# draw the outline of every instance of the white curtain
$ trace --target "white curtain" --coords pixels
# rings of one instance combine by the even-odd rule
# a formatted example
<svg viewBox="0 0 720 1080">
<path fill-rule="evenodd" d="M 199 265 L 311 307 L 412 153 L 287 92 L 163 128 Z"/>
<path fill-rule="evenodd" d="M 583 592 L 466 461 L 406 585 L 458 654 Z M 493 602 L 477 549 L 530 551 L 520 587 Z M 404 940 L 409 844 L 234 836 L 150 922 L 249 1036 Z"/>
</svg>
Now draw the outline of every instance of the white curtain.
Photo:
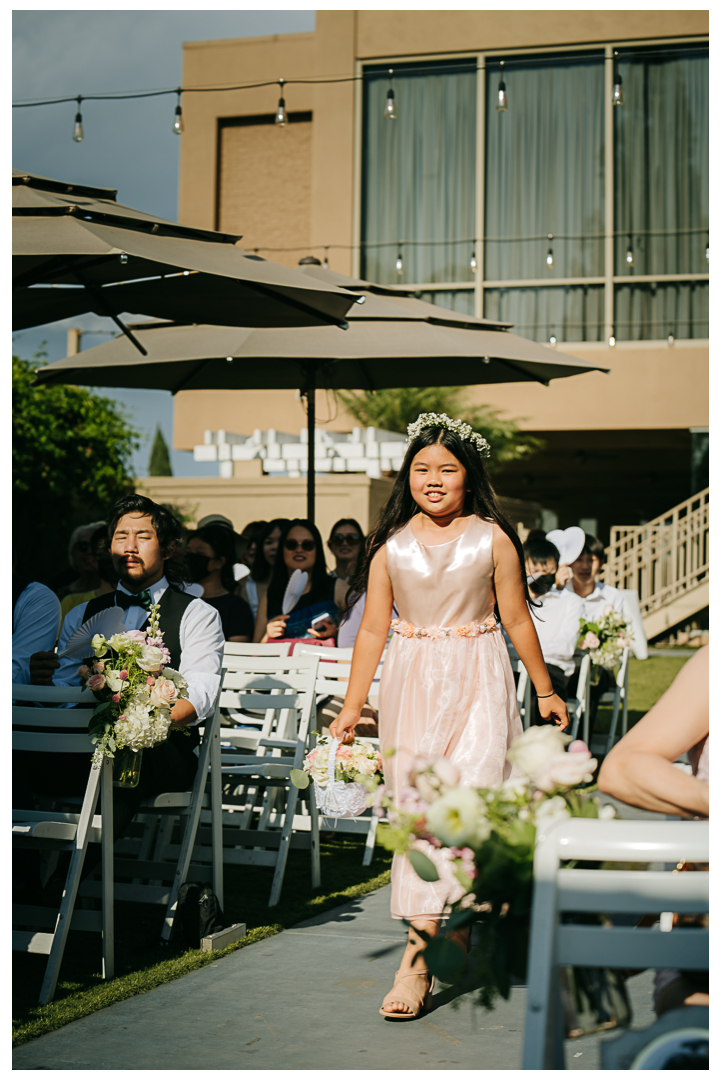
<svg viewBox="0 0 720 1080">
<path fill-rule="evenodd" d="M 417 72 L 418 64 L 395 68 L 393 79 L 397 116 L 393 121 L 383 116 L 388 84 L 387 67 L 365 70 L 364 95 L 362 247 L 361 274 L 369 280 L 391 284 L 471 281 L 471 262 L 475 224 L 476 63 L 451 64 L 443 61 L 433 67 L 423 64 L 423 72 Z M 395 264 L 401 250 L 404 272 L 398 276 Z M 434 243 L 413 244 L 406 241 L 430 241 Z"/>
<path fill-rule="evenodd" d="M 551 287 L 540 287 L 497 289 L 485 289 L 484 317 L 513 323 L 513 331 L 523 337 L 547 343 L 552 335 L 559 341 L 594 341 L 603 339 L 604 291 L 603 286 L 555 286 Z"/>
</svg>

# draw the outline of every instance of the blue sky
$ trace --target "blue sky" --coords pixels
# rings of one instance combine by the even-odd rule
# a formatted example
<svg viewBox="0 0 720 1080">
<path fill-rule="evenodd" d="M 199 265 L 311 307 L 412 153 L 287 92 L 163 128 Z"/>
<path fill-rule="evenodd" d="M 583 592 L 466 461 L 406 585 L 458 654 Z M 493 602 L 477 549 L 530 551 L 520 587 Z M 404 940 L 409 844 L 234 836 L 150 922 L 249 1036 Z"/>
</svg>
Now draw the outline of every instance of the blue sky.
<svg viewBox="0 0 720 1080">
<path fill-rule="evenodd" d="M 315 23 L 314 11 L 64 10 L 23 10 L 13 12 L 13 102 L 44 97 L 172 87 L 182 83 L 182 43 L 186 41 L 313 31 Z M 174 96 L 135 101 L 83 103 L 84 141 L 78 145 L 71 140 L 75 103 L 13 110 L 13 166 L 48 177 L 118 189 L 118 201 L 173 220 L 177 218 L 179 139 L 172 131 Z M 134 462 L 137 476 L 145 475 L 151 442 L 158 422 L 170 446 L 172 442 L 173 407 L 171 394 L 160 391 L 105 391 L 101 392 L 125 404 L 144 440 Z M 28 359 L 44 346 L 50 363 L 66 356 L 67 329 L 71 325 L 84 329 L 83 349 L 109 339 L 111 321 L 90 315 L 64 323 L 56 323 L 13 334 L 13 352 Z M 191 452 L 171 451 L 175 475 L 217 475 L 217 466 L 192 462 Z"/>
</svg>

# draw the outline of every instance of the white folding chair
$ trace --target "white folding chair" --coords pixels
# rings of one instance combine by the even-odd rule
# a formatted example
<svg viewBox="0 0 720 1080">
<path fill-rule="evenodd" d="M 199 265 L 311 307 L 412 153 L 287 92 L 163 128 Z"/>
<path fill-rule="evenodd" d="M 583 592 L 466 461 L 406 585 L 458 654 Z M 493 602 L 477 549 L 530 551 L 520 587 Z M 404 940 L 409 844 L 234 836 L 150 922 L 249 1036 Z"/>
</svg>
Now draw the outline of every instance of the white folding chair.
<svg viewBox="0 0 720 1080">
<path fill-rule="evenodd" d="M 116 846 L 115 877 L 131 877 L 133 882 L 115 882 L 115 898 L 124 901 L 148 903 L 165 907 L 165 917 L 161 937 L 161 941 L 168 941 L 172 935 L 179 891 L 189 876 L 194 880 L 212 875 L 213 889 L 222 907 L 223 901 L 222 819 L 222 797 L 220 775 L 220 693 L 210 716 L 200 728 L 201 738 L 198 754 L 198 765 L 192 789 L 185 792 L 169 792 L 148 796 L 140 805 L 138 816 L 145 826 L 139 849 L 136 841 L 121 839 Z M 205 810 L 211 834 L 211 842 L 206 859 L 192 864 L 192 860 L 201 814 Z M 97 896 L 98 883 L 89 879 L 81 886 L 80 895 Z M 179 844 L 169 842 L 178 818 L 181 838 Z"/>
<path fill-rule="evenodd" d="M 318 660 L 315 656 L 283 657 L 236 658 L 236 665 L 225 672 L 220 699 L 220 706 L 261 712 L 264 716 L 260 733 L 248 735 L 243 729 L 223 729 L 220 772 L 224 786 L 239 782 L 235 792 L 223 794 L 223 855 L 225 862 L 233 864 L 271 866 L 275 868 L 269 903 L 272 907 L 279 901 L 288 854 L 290 847 L 310 850 L 312 887 L 320 887 L 320 875 L 318 815 L 311 786 L 301 793 L 290 781 L 290 770 L 302 768 L 305 753 L 309 748 L 309 733 L 315 719 L 315 697 Z M 299 828 L 298 802 L 304 804 L 310 828 Z M 201 828 L 194 858 L 202 858 L 206 834 Z"/>
<path fill-rule="evenodd" d="M 590 679 L 591 662 L 589 653 L 585 652 L 582 656 L 579 669 L 577 689 L 574 697 L 568 699 L 566 703 L 570 720 L 570 733 L 573 740 L 577 739 L 580 721 L 583 721 L 583 739 L 587 744 L 589 731 Z"/>
<path fill-rule="evenodd" d="M 69 930 L 100 931 L 102 935 L 102 975 L 105 980 L 114 978 L 113 844 L 112 763 L 104 762 L 100 769 L 90 767 L 94 747 L 86 731 L 96 702 L 92 694 L 77 688 L 12 685 L 12 701 L 33 704 L 14 704 L 12 711 L 13 734 L 12 745 L 14 751 L 77 754 L 86 756 L 88 779 L 79 814 L 13 808 L 13 847 L 71 853 L 60 907 L 56 913 L 49 907 L 13 904 L 13 925 L 40 928 L 36 930 L 13 930 L 12 950 L 48 955 L 48 959 L 39 999 L 41 1005 L 53 1000 Z M 89 842 L 101 842 L 102 912 L 74 910 L 87 848 Z M 101 795 L 101 814 L 93 815 L 99 787 Z M 70 709 L 58 707 L 71 702 L 85 707 Z"/>
<path fill-rule="evenodd" d="M 684 821 L 597 820 L 573 817 L 553 824 L 537 837 L 534 865 L 534 888 L 529 949 L 527 1001 L 523 1069 L 565 1069 L 559 968 L 564 965 L 621 968 L 672 968 L 704 970 L 709 966 L 709 931 L 699 928 L 673 928 L 668 932 L 634 927 L 562 924 L 564 912 L 645 914 L 655 912 L 708 913 L 708 874 L 703 872 L 675 873 L 669 870 L 642 870 L 566 869 L 560 865 L 570 860 L 657 863 L 674 866 L 680 861 L 709 862 L 708 822 Z"/>
<path fill-rule="evenodd" d="M 293 655 L 316 655 L 318 659 L 318 676 L 316 686 L 317 695 L 344 698 L 346 694 L 353 652 L 353 648 L 337 648 L 298 644 Z M 341 819 L 322 816 L 321 829 L 327 831 L 361 834 L 365 834 L 366 840 L 364 847 L 362 865 L 371 865 L 376 839 L 378 820 L 370 808 L 357 819 Z M 379 683 L 383 662 L 382 658 L 372 684 Z M 362 737 L 379 748 L 379 738 L 364 736 Z"/>
<path fill-rule="evenodd" d="M 628 689 L 630 648 L 626 647 L 623 651 L 621 662 L 616 678 L 616 684 L 614 688 L 600 696 L 598 704 L 612 704 L 613 710 L 609 732 L 602 743 L 603 735 L 598 735 L 593 741 L 593 752 L 607 754 L 618 739 L 623 737 L 627 733 L 628 717 Z M 616 738 L 616 731 L 619 716 L 621 716 L 621 735 Z"/>
<path fill-rule="evenodd" d="M 240 657 L 284 657 L 290 654 L 291 642 L 278 641 L 263 643 L 241 642 L 225 642 L 224 653 L 225 658 Z"/>
</svg>

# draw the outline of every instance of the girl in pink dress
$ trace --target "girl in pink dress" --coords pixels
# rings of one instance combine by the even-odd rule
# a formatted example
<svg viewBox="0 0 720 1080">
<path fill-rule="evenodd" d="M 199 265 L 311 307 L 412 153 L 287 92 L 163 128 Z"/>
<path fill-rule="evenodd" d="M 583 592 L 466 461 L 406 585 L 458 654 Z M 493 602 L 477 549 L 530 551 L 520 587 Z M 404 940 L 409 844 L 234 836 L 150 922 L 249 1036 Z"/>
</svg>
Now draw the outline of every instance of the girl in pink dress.
<svg viewBox="0 0 720 1080">
<path fill-rule="evenodd" d="M 501 510 L 481 458 L 489 453 L 488 443 L 465 423 L 434 413 L 421 415 L 408 429 L 409 447 L 380 522 L 368 539 L 366 565 L 352 588 L 357 594 L 367 590 L 366 604 L 355 647 L 345 706 L 330 728 L 332 736 L 351 741 L 387 639 L 394 602 L 399 614 L 381 678 L 379 706 L 379 732 L 388 793 L 399 796 L 415 757 L 449 759 L 467 786 L 498 786 L 511 774 L 505 751 L 521 731 L 512 670 L 498 620 L 503 624 L 536 689 L 541 715 L 563 728 L 568 724 L 565 704 L 553 692 L 528 607 L 529 598 L 520 541 Z M 414 930 L 436 935 L 451 903 L 463 893 L 448 867 L 430 849 L 441 879 L 431 884 L 418 877 L 405 857 L 395 855 L 392 871 L 392 916 L 410 921 L 408 944 L 393 988 L 382 1003 L 381 1014 L 391 1019 L 412 1019 L 430 1007 L 431 979 L 419 954 L 425 942 Z M 468 931 L 453 931 L 452 938 L 467 952 Z"/>
</svg>

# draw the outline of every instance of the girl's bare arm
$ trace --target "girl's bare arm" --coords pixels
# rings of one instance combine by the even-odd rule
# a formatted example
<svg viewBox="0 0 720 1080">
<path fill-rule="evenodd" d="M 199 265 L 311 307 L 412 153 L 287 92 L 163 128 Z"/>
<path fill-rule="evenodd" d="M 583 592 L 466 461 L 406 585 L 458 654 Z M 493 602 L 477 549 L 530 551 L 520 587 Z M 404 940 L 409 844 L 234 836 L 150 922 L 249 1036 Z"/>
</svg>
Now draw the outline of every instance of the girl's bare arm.
<svg viewBox="0 0 720 1080">
<path fill-rule="evenodd" d="M 709 812 L 709 785 L 674 766 L 673 762 L 706 737 L 709 730 L 709 650 L 706 646 L 684 666 L 668 690 L 653 707 L 608 754 L 599 773 L 598 785 L 601 790 L 629 804 L 664 813 L 707 817 Z"/>
</svg>

